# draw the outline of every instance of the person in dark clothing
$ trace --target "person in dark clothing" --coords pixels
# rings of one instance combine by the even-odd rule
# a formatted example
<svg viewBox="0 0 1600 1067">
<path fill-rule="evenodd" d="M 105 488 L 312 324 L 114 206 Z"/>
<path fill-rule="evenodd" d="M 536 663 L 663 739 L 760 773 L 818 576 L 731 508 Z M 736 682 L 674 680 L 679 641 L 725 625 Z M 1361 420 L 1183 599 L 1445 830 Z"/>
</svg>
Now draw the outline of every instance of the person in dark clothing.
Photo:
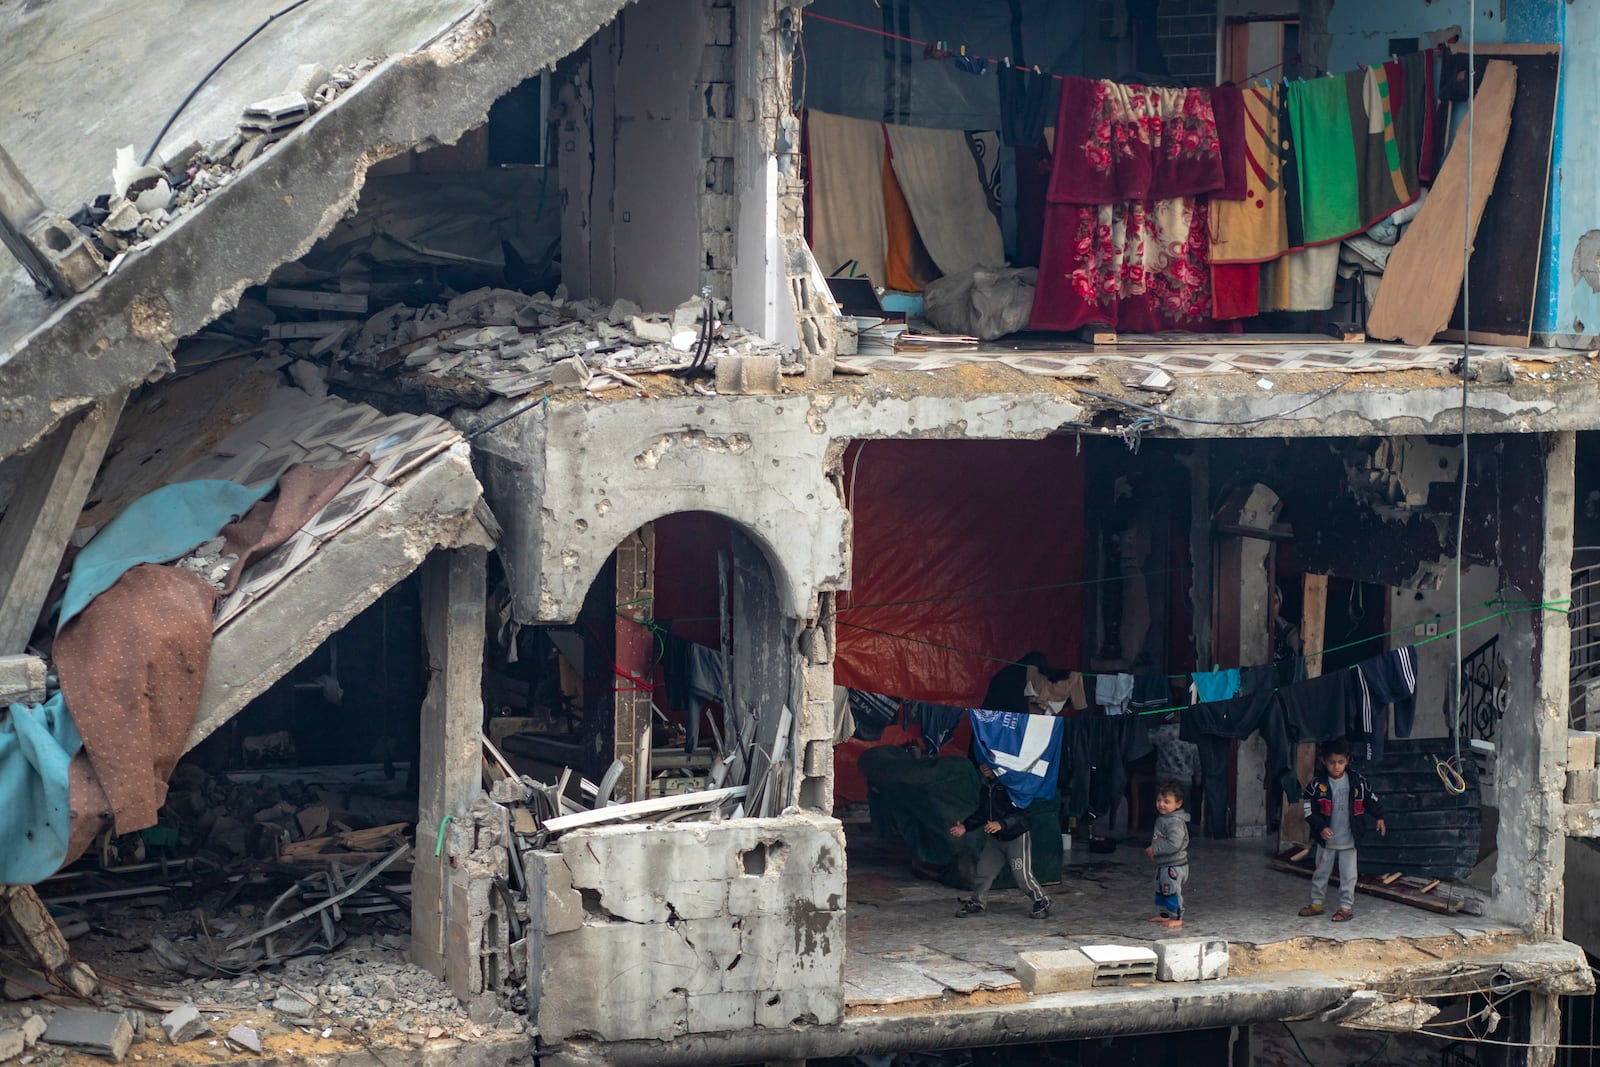
<svg viewBox="0 0 1600 1067">
<path fill-rule="evenodd" d="M 1156 864 L 1155 902 L 1161 911 L 1150 920 L 1170 929 L 1181 929 L 1183 914 L 1183 889 L 1188 876 L 1189 813 L 1183 809 L 1184 793 L 1182 786 L 1175 780 L 1167 780 L 1158 785 L 1155 803 L 1158 816 L 1155 823 L 1151 846 L 1145 852 Z"/>
<path fill-rule="evenodd" d="M 1310 903 L 1300 909 L 1299 914 L 1306 917 L 1320 915 L 1334 864 L 1337 858 L 1340 880 L 1340 906 L 1330 917 L 1333 922 L 1346 922 L 1353 918 L 1354 898 L 1358 875 L 1357 848 L 1370 823 L 1385 837 L 1386 827 L 1379 798 L 1360 774 L 1349 770 L 1349 745 L 1343 737 L 1323 743 L 1320 754 L 1324 766 L 1305 787 L 1302 798 L 1304 813 L 1318 849 Z"/>
<path fill-rule="evenodd" d="M 1004 785 L 988 764 L 980 764 L 979 769 L 983 779 L 977 810 L 965 820 L 950 827 L 949 834 L 958 839 L 972 831 L 985 834 L 983 849 L 979 857 L 973 897 L 958 900 L 957 917 L 963 918 L 982 914 L 986 909 L 987 895 L 1002 868 L 1009 864 L 1016 882 L 1033 899 L 1031 917 L 1042 919 L 1049 914 L 1051 903 L 1032 872 L 1030 817 L 1027 811 L 1017 808 Z"/>
</svg>

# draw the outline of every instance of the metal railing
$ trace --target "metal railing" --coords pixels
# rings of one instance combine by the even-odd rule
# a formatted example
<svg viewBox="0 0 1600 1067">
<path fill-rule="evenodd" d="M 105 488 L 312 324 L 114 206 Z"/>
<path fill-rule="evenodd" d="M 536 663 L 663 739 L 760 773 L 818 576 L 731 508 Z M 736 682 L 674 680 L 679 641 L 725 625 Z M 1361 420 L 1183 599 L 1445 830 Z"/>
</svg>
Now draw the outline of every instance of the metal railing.
<svg viewBox="0 0 1600 1067">
<path fill-rule="evenodd" d="M 1569 723 L 1573 729 L 1593 729 L 1593 724 L 1600 724 L 1600 563 L 1573 569 L 1569 623 L 1571 630 L 1571 643 L 1569 679 Z"/>
<path fill-rule="evenodd" d="M 1461 702 L 1458 728 L 1463 742 L 1475 739 L 1493 741 L 1507 704 L 1508 684 L 1506 665 L 1498 650 L 1499 635 L 1490 638 L 1463 658 L 1458 690 Z"/>
</svg>

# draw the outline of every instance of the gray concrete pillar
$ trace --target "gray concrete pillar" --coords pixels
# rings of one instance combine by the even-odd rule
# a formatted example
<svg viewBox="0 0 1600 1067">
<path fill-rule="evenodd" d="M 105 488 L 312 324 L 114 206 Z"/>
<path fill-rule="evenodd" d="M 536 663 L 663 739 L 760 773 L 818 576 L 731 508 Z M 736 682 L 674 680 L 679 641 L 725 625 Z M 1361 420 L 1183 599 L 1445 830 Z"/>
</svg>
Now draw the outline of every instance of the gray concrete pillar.
<svg viewBox="0 0 1600 1067">
<path fill-rule="evenodd" d="M 1569 623 L 1563 611 L 1534 609 L 1516 611 L 1507 619 L 1510 702 L 1497 734 L 1497 793 L 1500 805 L 1497 869 L 1489 909 L 1494 916 L 1519 925 L 1537 940 L 1562 938 L 1565 843 L 1564 793 L 1568 722 Z M 1562 605 L 1570 595 L 1573 538 L 1575 434 L 1567 432 L 1542 436 L 1512 435 L 1502 439 L 1500 523 L 1501 562 L 1507 600 Z M 1474 441 L 1475 454 L 1491 462 L 1485 442 Z"/>
<path fill-rule="evenodd" d="M 423 632 L 429 679 L 422 710 L 419 774 L 419 813 L 412 895 L 412 955 L 415 963 L 448 980 L 459 995 L 475 962 L 468 958 L 473 944 L 467 929 L 467 915 L 451 915 L 444 854 L 435 845 L 443 839 L 446 819 L 461 820 L 482 788 L 482 706 L 481 685 L 485 635 L 486 550 L 475 546 L 433 553 L 422 565 Z"/>
</svg>

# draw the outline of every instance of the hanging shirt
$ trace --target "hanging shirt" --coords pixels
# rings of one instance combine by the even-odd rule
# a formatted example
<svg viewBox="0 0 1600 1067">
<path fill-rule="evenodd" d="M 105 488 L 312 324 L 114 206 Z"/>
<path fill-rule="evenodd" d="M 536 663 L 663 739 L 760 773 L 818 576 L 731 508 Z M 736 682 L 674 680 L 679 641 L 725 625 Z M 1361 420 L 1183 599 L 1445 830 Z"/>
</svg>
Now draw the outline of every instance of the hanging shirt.
<svg viewBox="0 0 1600 1067">
<path fill-rule="evenodd" d="M 1227 669 L 1192 673 L 1190 691 L 1193 704 L 1229 700 L 1240 693 L 1240 671 L 1236 669 Z"/>
<path fill-rule="evenodd" d="M 1096 677 L 1095 700 L 1103 709 L 1106 715 L 1121 715 L 1128 711 L 1134 688 L 1134 677 L 1129 674 L 1101 674 Z"/>
</svg>

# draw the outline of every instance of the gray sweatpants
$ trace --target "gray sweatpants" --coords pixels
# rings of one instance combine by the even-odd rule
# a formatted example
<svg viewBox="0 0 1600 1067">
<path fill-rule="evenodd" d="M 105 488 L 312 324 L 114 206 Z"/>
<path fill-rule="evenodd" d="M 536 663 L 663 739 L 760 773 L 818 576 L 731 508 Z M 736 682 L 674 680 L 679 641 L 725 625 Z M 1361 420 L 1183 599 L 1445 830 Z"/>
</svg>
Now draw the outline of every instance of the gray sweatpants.
<svg viewBox="0 0 1600 1067">
<path fill-rule="evenodd" d="M 1340 883 L 1339 891 L 1341 907 L 1353 910 L 1357 880 L 1357 851 L 1354 847 L 1337 849 L 1318 846 L 1317 861 L 1312 880 L 1311 902 L 1319 907 L 1324 902 L 1336 858 L 1338 863 Z"/>
<path fill-rule="evenodd" d="M 977 862 L 974 898 L 980 904 L 986 903 L 987 894 L 1002 869 L 1008 865 L 1018 886 L 1036 902 L 1045 899 L 1045 893 L 1033 874 L 1031 854 L 1031 833 L 1025 833 L 1013 840 L 1003 841 L 994 835 L 985 834 L 984 848 Z"/>
</svg>

